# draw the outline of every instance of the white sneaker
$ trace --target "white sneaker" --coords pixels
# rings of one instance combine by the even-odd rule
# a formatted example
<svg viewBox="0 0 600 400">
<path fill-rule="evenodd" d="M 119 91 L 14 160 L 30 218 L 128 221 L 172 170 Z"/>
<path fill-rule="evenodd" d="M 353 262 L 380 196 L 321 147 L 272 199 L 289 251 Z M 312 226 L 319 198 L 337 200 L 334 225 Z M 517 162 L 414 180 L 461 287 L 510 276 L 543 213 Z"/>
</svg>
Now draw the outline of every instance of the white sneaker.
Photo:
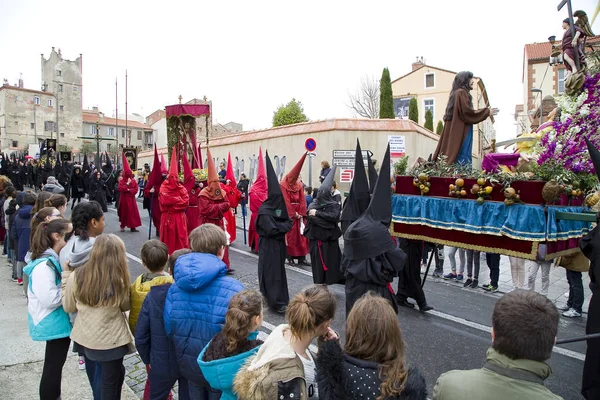
<svg viewBox="0 0 600 400">
<path fill-rule="evenodd" d="M 85 370 L 85 361 L 83 357 L 81 355 L 79 358 L 79 367 L 78 365 L 79 370 Z"/>
<path fill-rule="evenodd" d="M 575 310 L 575 309 L 572 308 L 567 311 L 563 312 L 563 314 L 562 315 L 569 318 L 575 318 L 580 317 L 583 315 Z"/>
</svg>

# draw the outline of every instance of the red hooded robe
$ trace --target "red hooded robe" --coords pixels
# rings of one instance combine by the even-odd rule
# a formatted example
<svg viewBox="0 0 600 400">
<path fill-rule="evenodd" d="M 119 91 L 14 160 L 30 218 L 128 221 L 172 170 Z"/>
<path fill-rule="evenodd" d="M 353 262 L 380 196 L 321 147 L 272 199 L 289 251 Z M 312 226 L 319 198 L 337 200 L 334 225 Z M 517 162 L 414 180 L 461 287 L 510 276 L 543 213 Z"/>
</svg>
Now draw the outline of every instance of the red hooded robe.
<svg viewBox="0 0 600 400">
<path fill-rule="evenodd" d="M 208 185 L 201 190 L 199 198 L 199 203 L 200 225 L 207 223 L 211 223 L 218 226 L 225 231 L 224 220 L 224 215 L 230 208 L 228 201 L 224 195 L 219 182 L 219 178 L 209 149 L 207 147 L 207 153 L 208 161 L 207 165 L 208 171 Z M 228 248 L 226 248 L 223 260 L 229 270 L 229 265 Z"/>
<path fill-rule="evenodd" d="M 183 185 L 187 191 L 189 198 L 189 205 L 186 211 L 188 236 L 196 227 L 200 226 L 200 216 L 198 204 L 199 204 L 199 198 L 200 188 L 196 187 L 196 181 L 186 155 L 185 152 L 183 156 L 184 176 L 184 180 Z"/>
<path fill-rule="evenodd" d="M 237 235 L 236 218 L 233 212 L 237 207 L 241 198 L 241 194 L 237 187 L 230 154 L 228 152 L 228 162 L 225 181 L 230 183 L 221 184 L 222 190 L 224 191 L 230 206 L 230 209 L 225 214 L 225 218 L 227 223 L 226 228 L 230 236 L 230 243 L 233 243 L 236 239 Z"/>
<path fill-rule="evenodd" d="M 258 248 L 259 236 L 256 230 L 256 222 L 258 215 L 258 211 L 263 202 L 267 199 L 268 195 L 267 177 L 262 152 L 262 148 L 259 148 L 258 163 L 258 170 L 256 179 L 252 184 L 249 191 L 249 206 L 251 213 L 249 225 L 249 245 L 254 251 L 258 253 Z"/>
<path fill-rule="evenodd" d="M 169 173 L 167 178 L 160 188 L 159 201 L 162 214 L 161 218 L 160 233 L 160 240 L 167 245 L 170 256 L 174 251 L 189 247 L 187 227 L 187 219 L 185 213 L 188 206 L 189 197 L 186 189 L 179 181 L 178 169 L 177 150 L 174 146 L 172 155 Z"/>
<path fill-rule="evenodd" d="M 288 257 L 305 257 L 308 253 L 308 239 L 302 235 L 301 228 L 301 223 L 307 215 L 305 198 L 302 184 L 298 179 L 306 157 L 306 152 L 294 167 L 284 178 L 280 183 L 281 188 L 286 204 L 289 216 L 293 222 L 293 228 L 286 234 L 287 254 Z"/>
<path fill-rule="evenodd" d="M 120 193 L 120 198 L 118 208 L 118 215 L 121 229 L 128 228 L 134 229 L 142 225 L 140 216 L 136 200 L 136 196 L 139 189 L 138 184 L 133 177 L 133 173 L 127 159 L 123 153 L 123 177 L 118 185 L 118 190 Z"/>
<path fill-rule="evenodd" d="M 144 196 L 148 198 L 152 197 L 151 202 L 151 206 L 152 222 L 158 232 L 160 228 L 161 218 L 161 214 L 159 202 L 159 196 L 160 188 L 163 182 L 161 169 L 162 170 L 156 146 L 155 144 L 154 161 L 150 175 L 144 189 Z M 150 190 L 154 189 L 154 191 Z"/>
</svg>

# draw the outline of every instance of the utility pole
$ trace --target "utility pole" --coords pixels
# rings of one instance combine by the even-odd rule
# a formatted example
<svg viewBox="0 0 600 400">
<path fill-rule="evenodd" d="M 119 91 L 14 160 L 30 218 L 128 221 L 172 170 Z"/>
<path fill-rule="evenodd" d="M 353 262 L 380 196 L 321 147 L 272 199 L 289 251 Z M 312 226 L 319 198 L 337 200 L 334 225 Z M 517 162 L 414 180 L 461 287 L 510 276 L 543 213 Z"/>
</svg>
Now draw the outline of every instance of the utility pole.
<svg viewBox="0 0 600 400">
<path fill-rule="evenodd" d="M 117 168 L 119 167 L 120 157 L 119 158 L 120 153 L 119 146 L 119 134 L 118 129 L 119 131 L 118 116 L 118 79 L 116 76 L 115 81 L 115 118 L 116 140 L 116 162 Z"/>
<path fill-rule="evenodd" d="M 127 71 L 126 69 L 125 82 L 125 124 L 126 142 L 126 146 L 129 147 L 130 145 L 131 139 L 130 134 L 128 128 L 128 107 L 127 98 L 128 82 L 127 84 L 128 78 Z"/>
</svg>

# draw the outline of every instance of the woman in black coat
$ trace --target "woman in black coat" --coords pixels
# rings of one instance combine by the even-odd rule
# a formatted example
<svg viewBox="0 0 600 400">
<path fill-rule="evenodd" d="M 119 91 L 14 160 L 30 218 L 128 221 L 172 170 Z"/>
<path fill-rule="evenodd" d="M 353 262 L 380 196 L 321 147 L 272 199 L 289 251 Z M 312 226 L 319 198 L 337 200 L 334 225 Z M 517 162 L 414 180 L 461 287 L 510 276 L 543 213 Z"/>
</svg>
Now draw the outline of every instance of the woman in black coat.
<svg viewBox="0 0 600 400">
<path fill-rule="evenodd" d="M 338 340 L 321 342 L 316 363 L 319 400 L 368 399 L 374 400 L 380 398 L 387 400 L 427 400 L 427 392 L 425 380 L 417 368 L 407 366 L 405 361 L 404 342 L 396 314 L 389 301 L 369 291 L 356 302 L 347 319 L 346 342 L 343 350 Z"/>
<path fill-rule="evenodd" d="M 83 176 L 81 172 L 81 166 L 77 166 L 73 168 L 73 173 L 71 179 L 71 196 L 73 200 L 71 210 L 74 208 L 75 204 L 80 202 L 85 195 L 85 191 L 84 180 Z"/>
<path fill-rule="evenodd" d="M 98 171 L 96 171 L 93 176 L 90 182 L 89 191 L 89 200 L 98 202 L 101 206 L 104 213 L 108 212 L 107 206 L 106 191 L 106 184 L 104 179 L 102 179 L 102 174 Z"/>
</svg>

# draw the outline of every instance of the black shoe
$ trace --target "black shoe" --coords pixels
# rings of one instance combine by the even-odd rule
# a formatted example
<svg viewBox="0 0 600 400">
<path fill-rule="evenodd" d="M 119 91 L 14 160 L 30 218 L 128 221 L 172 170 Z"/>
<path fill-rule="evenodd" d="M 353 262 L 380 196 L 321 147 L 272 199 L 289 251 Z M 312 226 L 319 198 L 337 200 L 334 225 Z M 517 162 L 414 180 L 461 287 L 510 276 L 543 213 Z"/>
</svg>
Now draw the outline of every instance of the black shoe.
<svg viewBox="0 0 600 400">
<path fill-rule="evenodd" d="M 298 263 L 298 265 L 305 266 L 310 266 L 311 264 L 305 260 L 299 260 Z"/>
<path fill-rule="evenodd" d="M 425 304 L 424 306 L 419 307 L 419 311 L 423 313 L 429 311 L 433 310 L 433 307 L 429 305 Z"/>
<path fill-rule="evenodd" d="M 402 301 L 398 301 L 398 305 L 402 307 L 410 308 L 414 308 L 415 306 L 415 304 L 411 303 L 406 300 Z"/>
<path fill-rule="evenodd" d="M 285 314 L 286 312 L 287 307 L 283 306 L 279 306 L 281 307 L 277 307 L 273 310 L 276 310 L 274 311 L 280 314 Z"/>
<path fill-rule="evenodd" d="M 290 265 L 295 265 L 294 260 L 293 258 L 289 257 L 287 259 L 287 263 Z"/>
<path fill-rule="evenodd" d="M 472 283 L 473 282 L 471 278 L 469 278 L 464 282 L 463 287 L 465 287 L 465 288 L 470 286 Z"/>
<path fill-rule="evenodd" d="M 471 289 L 472 288 L 474 289 L 478 287 L 478 279 L 473 279 L 473 281 L 471 285 Z"/>
<path fill-rule="evenodd" d="M 134 232 L 140 232 L 135 228 L 131 228 L 131 230 L 129 231 Z"/>
<path fill-rule="evenodd" d="M 233 275 L 235 271 L 234 269 L 230 269 L 228 270 L 227 270 L 226 274 L 229 275 Z"/>
</svg>

